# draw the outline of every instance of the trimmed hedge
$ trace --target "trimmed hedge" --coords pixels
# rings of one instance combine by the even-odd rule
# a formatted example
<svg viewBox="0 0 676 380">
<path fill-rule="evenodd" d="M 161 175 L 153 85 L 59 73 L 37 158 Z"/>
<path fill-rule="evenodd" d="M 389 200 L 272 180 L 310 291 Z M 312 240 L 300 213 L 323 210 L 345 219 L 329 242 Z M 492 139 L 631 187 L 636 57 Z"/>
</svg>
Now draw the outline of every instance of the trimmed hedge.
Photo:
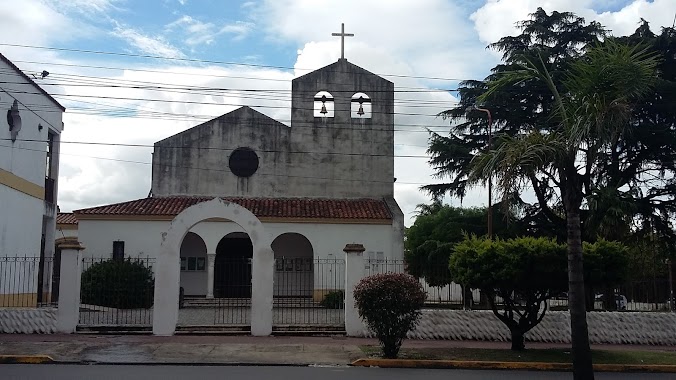
<svg viewBox="0 0 676 380">
<path fill-rule="evenodd" d="M 81 303 L 123 309 L 149 308 L 153 305 L 154 287 L 153 272 L 144 265 L 142 261 L 128 260 L 109 260 L 96 263 L 83 272 L 81 287 Z"/>
</svg>

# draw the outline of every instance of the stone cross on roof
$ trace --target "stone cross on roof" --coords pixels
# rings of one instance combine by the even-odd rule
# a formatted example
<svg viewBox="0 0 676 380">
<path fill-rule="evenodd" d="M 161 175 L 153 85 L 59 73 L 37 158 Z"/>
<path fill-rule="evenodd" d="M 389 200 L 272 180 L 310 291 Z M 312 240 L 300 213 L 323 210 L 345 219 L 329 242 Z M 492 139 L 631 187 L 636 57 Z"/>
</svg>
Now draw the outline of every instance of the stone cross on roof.
<svg viewBox="0 0 676 380">
<path fill-rule="evenodd" d="M 344 23 L 341 23 L 341 33 L 332 33 L 332 36 L 337 36 L 341 37 L 341 59 L 344 59 L 344 38 L 347 37 L 351 37 L 355 35 L 350 33 L 345 33 L 344 28 Z"/>
</svg>

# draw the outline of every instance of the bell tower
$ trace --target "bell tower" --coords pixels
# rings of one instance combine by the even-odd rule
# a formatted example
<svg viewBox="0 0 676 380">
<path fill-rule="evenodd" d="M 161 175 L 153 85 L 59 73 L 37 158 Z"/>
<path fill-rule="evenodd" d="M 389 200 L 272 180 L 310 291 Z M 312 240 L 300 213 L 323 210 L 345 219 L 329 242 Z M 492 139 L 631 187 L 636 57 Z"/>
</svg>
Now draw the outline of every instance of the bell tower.
<svg viewBox="0 0 676 380">
<path fill-rule="evenodd" d="M 306 186 L 317 187 L 312 193 L 325 193 L 329 196 L 363 198 L 393 197 L 394 167 L 394 84 L 389 81 L 350 62 L 344 58 L 344 37 L 353 35 L 344 33 L 344 25 L 341 32 L 333 35 L 341 37 L 341 57 L 337 62 L 292 80 L 291 147 L 291 151 L 306 152 L 302 160 L 294 160 L 293 167 L 302 175 L 306 176 L 321 167 L 321 173 L 317 173 L 312 180 L 306 182 Z"/>
</svg>

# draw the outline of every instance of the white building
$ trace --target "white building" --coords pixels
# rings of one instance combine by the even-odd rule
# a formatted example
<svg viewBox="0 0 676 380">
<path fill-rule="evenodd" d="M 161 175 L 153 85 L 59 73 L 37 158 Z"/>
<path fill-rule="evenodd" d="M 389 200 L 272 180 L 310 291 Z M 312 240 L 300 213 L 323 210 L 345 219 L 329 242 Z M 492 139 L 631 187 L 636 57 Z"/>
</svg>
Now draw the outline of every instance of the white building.
<svg viewBox="0 0 676 380">
<path fill-rule="evenodd" d="M 42 280 L 49 278 L 47 263 L 51 263 L 54 251 L 59 161 L 59 149 L 60 135 L 63 129 L 62 116 L 65 108 L 4 56 L 0 53 L 0 109 L 3 115 L 0 119 L 0 306 L 29 306 L 48 301 L 50 282 Z M 14 257 L 39 257 L 39 259 L 18 261 Z M 35 291 L 42 285 L 43 292 Z M 40 279 L 39 273 L 44 273 Z"/>
<path fill-rule="evenodd" d="M 365 246 L 367 258 L 403 259 L 403 214 L 393 197 L 394 171 L 394 84 L 347 61 L 342 59 L 335 63 L 292 80 L 292 125 L 287 126 L 249 107 L 243 107 L 154 144 L 151 197 L 75 211 L 79 239 L 86 248 L 85 257 L 157 257 L 162 239 L 172 219 L 187 207 L 217 197 L 236 203 L 250 211 L 260 220 L 271 241 L 276 261 L 275 274 L 275 296 L 311 296 L 318 300 L 328 291 L 341 286 L 341 268 L 331 265 L 344 257 L 343 249 L 347 243 L 360 243 Z M 235 223 L 220 220 L 200 222 L 184 238 L 180 249 L 181 265 L 180 283 L 186 295 L 211 298 L 247 296 L 250 291 L 252 244 L 244 229 Z"/>
</svg>

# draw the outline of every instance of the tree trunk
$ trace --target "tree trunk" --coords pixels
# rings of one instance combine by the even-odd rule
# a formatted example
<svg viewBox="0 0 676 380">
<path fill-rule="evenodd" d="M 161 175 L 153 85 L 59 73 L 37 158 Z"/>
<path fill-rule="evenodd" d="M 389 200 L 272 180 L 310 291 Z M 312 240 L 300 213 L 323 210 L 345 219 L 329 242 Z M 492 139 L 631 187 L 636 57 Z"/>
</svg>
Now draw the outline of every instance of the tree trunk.
<svg viewBox="0 0 676 380">
<path fill-rule="evenodd" d="M 593 380 L 594 378 L 586 317 L 585 293 L 581 233 L 580 211 L 579 207 L 566 207 L 567 227 L 568 259 L 569 290 L 568 294 L 571 323 L 572 352 L 573 360 L 573 374 L 575 380 Z"/>
<path fill-rule="evenodd" d="M 525 349 L 524 334 L 523 332 L 518 329 L 510 329 L 511 335 L 511 350 L 517 351 L 521 351 Z"/>
<path fill-rule="evenodd" d="M 617 309 L 617 303 L 615 299 L 615 292 L 613 287 L 607 286 L 604 291 L 604 296 L 603 300 L 604 308 L 605 311 L 616 311 Z"/>
<path fill-rule="evenodd" d="M 470 287 L 466 286 L 462 286 L 463 292 L 463 298 L 462 296 L 463 304 L 463 308 L 466 310 L 472 310 L 473 308 L 473 302 L 474 304 L 472 290 Z"/>
</svg>

